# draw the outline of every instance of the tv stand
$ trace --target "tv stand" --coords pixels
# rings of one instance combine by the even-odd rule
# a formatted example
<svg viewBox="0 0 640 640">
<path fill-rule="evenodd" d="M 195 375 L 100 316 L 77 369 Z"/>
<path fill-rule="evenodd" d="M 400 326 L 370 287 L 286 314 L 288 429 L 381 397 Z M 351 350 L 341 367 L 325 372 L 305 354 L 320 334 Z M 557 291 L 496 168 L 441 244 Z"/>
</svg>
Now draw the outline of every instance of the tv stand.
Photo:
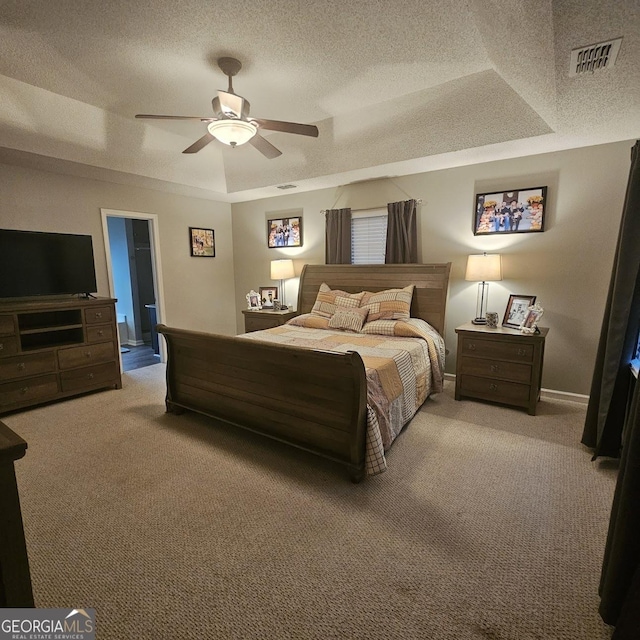
<svg viewBox="0 0 640 640">
<path fill-rule="evenodd" d="M 122 388 L 115 308 L 115 300 L 110 298 L 63 299 L 0 301 L 0 414 L 105 388 Z"/>
</svg>

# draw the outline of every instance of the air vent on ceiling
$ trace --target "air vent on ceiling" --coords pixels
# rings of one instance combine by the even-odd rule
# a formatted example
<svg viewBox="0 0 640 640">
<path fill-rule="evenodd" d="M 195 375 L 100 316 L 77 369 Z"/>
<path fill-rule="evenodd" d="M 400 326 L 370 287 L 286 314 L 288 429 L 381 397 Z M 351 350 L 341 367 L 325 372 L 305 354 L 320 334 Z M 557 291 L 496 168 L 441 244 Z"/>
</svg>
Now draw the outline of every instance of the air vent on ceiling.
<svg viewBox="0 0 640 640">
<path fill-rule="evenodd" d="M 280 189 L 284 190 L 289 189 L 297 188 L 297 185 L 291 184 L 286 184 L 284 185 L 278 185 L 277 188 Z"/>
<path fill-rule="evenodd" d="M 622 37 L 612 40 L 572 50 L 569 75 L 574 76 L 609 68 L 614 65 L 622 42 Z"/>
</svg>

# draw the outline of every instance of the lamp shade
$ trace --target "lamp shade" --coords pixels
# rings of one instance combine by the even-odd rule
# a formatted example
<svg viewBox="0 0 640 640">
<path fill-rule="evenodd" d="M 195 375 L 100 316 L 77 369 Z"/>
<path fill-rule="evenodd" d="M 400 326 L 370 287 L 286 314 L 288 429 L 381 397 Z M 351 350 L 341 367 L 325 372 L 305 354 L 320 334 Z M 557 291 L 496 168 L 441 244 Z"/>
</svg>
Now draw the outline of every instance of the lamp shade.
<svg viewBox="0 0 640 640">
<path fill-rule="evenodd" d="M 468 257 L 465 280 L 470 281 L 495 281 L 502 280 L 501 258 L 501 254 L 488 254 L 485 253 L 477 255 L 469 255 Z"/>
<path fill-rule="evenodd" d="M 212 135 L 221 142 L 228 145 L 233 146 L 241 145 L 249 141 L 257 132 L 257 127 L 245 121 L 236 119 L 222 119 L 210 123 L 207 128 Z"/>
<path fill-rule="evenodd" d="M 271 261 L 271 269 L 270 271 L 272 280 L 282 280 L 295 277 L 295 273 L 292 259 L 280 259 Z"/>
</svg>

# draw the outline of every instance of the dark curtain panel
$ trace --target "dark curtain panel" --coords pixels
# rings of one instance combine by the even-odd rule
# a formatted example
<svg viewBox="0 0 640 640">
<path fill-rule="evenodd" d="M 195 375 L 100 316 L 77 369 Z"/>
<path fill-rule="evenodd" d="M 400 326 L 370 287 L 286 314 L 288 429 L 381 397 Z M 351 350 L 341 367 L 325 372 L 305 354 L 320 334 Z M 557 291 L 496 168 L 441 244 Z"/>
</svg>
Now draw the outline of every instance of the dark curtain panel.
<svg viewBox="0 0 640 640">
<path fill-rule="evenodd" d="M 326 221 L 325 264 L 351 264 L 351 208 L 338 209 L 329 210 L 325 211 Z"/>
<path fill-rule="evenodd" d="M 388 220 L 386 246 L 385 263 L 389 264 L 408 263 L 417 263 L 417 216 L 416 212 L 417 200 L 411 200 L 392 203 L 388 203 Z"/>
<path fill-rule="evenodd" d="M 640 515 L 640 386 L 635 381 L 630 366 L 640 319 L 640 141 L 632 148 L 631 169 L 597 355 L 582 442 L 595 450 L 594 458 L 600 455 L 618 456 L 622 453 L 609 526 L 600 584 L 600 614 L 606 623 L 619 626 L 614 637 L 621 639 L 635 637 L 626 634 L 631 629 L 640 629 Z"/>
<path fill-rule="evenodd" d="M 624 436 L 621 460 L 610 520 L 600 585 L 601 604 L 600 613 L 604 621 L 616 627 L 615 639 L 637 639 L 640 635 L 640 570 L 640 385 L 636 382 L 624 429 Z"/>
<path fill-rule="evenodd" d="M 640 315 L 640 149 L 640 141 L 632 149 L 631 168 L 606 306 L 603 320 L 582 441 L 587 446 L 595 450 L 594 458 L 600 455 L 619 457 L 623 425 L 631 378 L 629 365 L 635 345 Z"/>
</svg>

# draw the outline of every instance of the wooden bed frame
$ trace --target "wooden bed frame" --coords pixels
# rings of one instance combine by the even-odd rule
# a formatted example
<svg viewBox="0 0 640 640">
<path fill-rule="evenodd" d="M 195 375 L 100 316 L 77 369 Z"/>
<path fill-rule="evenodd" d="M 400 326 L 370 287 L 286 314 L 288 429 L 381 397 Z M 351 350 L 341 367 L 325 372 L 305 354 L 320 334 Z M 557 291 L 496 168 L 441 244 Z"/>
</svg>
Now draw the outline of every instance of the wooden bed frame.
<svg viewBox="0 0 640 640">
<path fill-rule="evenodd" d="M 344 464 L 354 482 L 362 481 L 365 472 L 366 382 L 365 368 L 359 353 L 340 353 L 273 344 L 227 336 L 184 330 L 158 325 L 157 330 L 164 335 L 167 345 L 167 412 L 178 413 L 189 409 L 261 434 Z M 301 274 L 298 301 L 298 313 L 309 313 L 314 303 L 320 286 L 324 281 L 333 289 L 340 289 L 353 293 L 364 290 L 375 291 L 415 284 L 411 315 L 426 320 L 443 335 L 450 263 L 437 264 L 381 265 L 305 265 Z"/>
</svg>

